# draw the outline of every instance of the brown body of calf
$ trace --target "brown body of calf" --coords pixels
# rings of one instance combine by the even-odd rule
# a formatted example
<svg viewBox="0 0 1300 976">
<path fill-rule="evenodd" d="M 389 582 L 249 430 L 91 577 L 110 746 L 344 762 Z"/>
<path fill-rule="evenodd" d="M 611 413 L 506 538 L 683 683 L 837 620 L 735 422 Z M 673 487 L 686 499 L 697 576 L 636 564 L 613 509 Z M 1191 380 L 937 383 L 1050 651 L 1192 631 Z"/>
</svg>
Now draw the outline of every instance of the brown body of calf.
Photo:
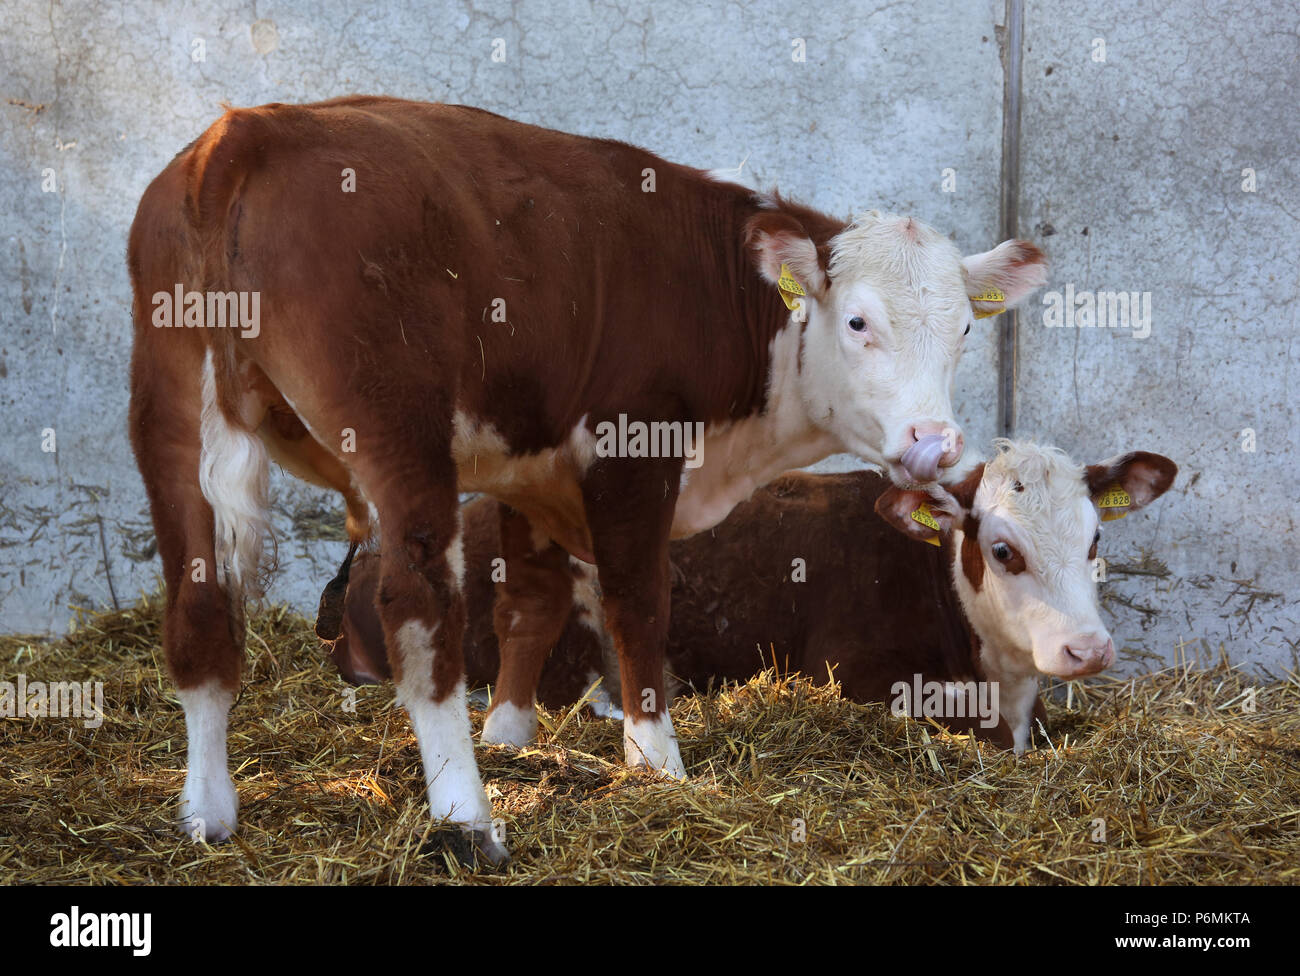
<svg viewBox="0 0 1300 976">
<path fill-rule="evenodd" d="M 863 471 L 832 475 L 789 474 L 761 489 L 716 529 L 672 544 L 673 582 L 667 665 L 671 678 L 697 689 L 748 679 L 767 667 L 801 672 L 822 683 L 832 672 L 846 697 L 859 702 L 891 701 L 895 682 L 982 680 L 978 639 L 965 619 L 951 579 L 953 556 L 948 547 L 922 546 L 898 533 L 873 511 L 874 502 L 890 482 L 875 473 Z M 555 545 L 533 553 L 520 517 L 489 498 L 479 498 L 464 507 L 467 620 L 465 662 L 469 686 L 497 682 L 495 698 L 530 708 L 534 698 L 551 708 L 571 705 L 590 687 L 593 673 L 610 680 L 600 637 L 580 621 L 573 595 L 584 571 Z M 378 558 L 364 553 L 354 561 L 347 591 L 342 635 L 331 652 L 344 678 L 354 683 L 373 683 L 389 677 L 385 646 L 374 603 L 378 580 Z M 944 724 L 1010 749 L 1013 740 L 1004 720 L 986 729 L 975 719 L 949 718 Z M 492 582 L 493 559 L 505 559 L 506 583 Z M 803 560 L 805 581 L 795 581 L 796 560 Z M 1035 718 L 1045 720 L 1041 699 L 1035 705 Z M 499 647 L 508 646 L 504 670 Z"/>
<path fill-rule="evenodd" d="M 255 435 L 290 473 L 341 492 L 347 505 L 349 538 L 360 543 L 374 531 L 368 504 L 379 513 L 391 556 L 384 583 L 389 631 L 414 619 L 432 631 L 433 696 L 439 702 L 460 686 L 460 600 L 446 555 L 455 544 L 459 478 L 491 491 L 575 553 L 604 553 L 609 621 L 623 647 L 629 684 L 661 688 L 669 537 L 683 459 L 602 459 L 580 471 L 566 461 L 523 476 L 506 472 L 503 458 L 569 450 L 575 429 L 621 416 L 719 425 L 759 416 L 767 409 L 772 339 L 790 325 L 790 312 L 761 271 L 763 249 L 795 241 L 820 270 L 844 221 L 659 158 L 635 146 L 541 129 L 473 108 L 352 95 L 316 104 L 230 109 L 150 183 L 131 229 L 128 257 L 134 295 L 130 425 L 132 443 L 150 501 L 166 585 L 165 651 L 178 690 L 214 687 L 234 697 L 242 669 L 244 589 L 259 591 L 261 565 L 246 567 L 240 586 L 212 585 L 193 566 L 224 566 L 214 543 L 214 512 L 200 482 L 204 367 L 210 362 L 218 426 Z M 154 301 L 176 291 L 260 295 L 259 329 L 165 327 Z M 1039 265 L 1042 254 L 1026 243 L 992 266 L 991 275 Z M 509 303 L 511 329 L 482 329 L 483 304 L 493 298 Z M 456 434 L 502 445 L 492 457 L 457 458 Z M 352 192 L 339 192 L 344 165 L 367 175 Z M 657 193 L 643 193 L 630 178 L 655 171 Z M 354 452 L 333 445 L 344 429 L 357 434 Z M 243 538 L 260 538 L 261 527 L 241 526 Z M 251 545 L 231 566 L 257 558 Z"/>
</svg>

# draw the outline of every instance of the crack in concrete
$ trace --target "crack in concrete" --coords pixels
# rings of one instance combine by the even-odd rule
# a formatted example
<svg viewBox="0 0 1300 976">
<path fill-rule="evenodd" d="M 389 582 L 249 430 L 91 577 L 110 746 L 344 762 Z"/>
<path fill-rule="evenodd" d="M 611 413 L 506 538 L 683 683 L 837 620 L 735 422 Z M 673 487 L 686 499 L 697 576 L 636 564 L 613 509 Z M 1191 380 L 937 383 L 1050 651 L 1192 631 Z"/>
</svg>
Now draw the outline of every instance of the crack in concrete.
<svg viewBox="0 0 1300 976">
<path fill-rule="evenodd" d="M 1006 0 L 1006 23 L 1003 31 L 996 31 L 1004 63 L 1003 127 L 999 212 L 1000 234 L 1002 241 L 1018 237 L 1020 158 L 1020 110 L 1022 91 L 1023 24 L 1024 17 L 1023 0 Z M 1018 347 L 1019 313 L 1012 308 L 1001 316 L 999 324 L 998 377 L 998 429 L 1002 436 L 1012 436 L 1016 428 L 1016 397 L 1018 381 Z"/>
</svg>

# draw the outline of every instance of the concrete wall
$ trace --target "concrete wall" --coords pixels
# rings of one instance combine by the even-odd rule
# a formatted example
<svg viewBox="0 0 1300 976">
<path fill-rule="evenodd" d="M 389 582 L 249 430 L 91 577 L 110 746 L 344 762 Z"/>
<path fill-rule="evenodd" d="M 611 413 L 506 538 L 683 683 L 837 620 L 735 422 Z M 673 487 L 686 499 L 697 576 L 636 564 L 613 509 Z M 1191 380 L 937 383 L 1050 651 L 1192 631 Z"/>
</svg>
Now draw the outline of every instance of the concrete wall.
<svg viewBox="0 0 1300 976">
<path fill-rule="evenodd" d="M 1294 98 L 1300 87 L 1300 45 L 1295 8 L 1268 2 L 1180 2 L 1144 5 L 1082 0 L 1063 18 L 1054 4 L 1027 4 L 1022 117 L 1021 230 L 1046 244 L 1054 260 L 1048 290 L 1150 292 L 1150 335 L 1136 339 L 1144 328 L 1046 328 L 1044 304 L 1021 317 L 1017 413 L 1021 433 L 1049 435 L 1076 456 L 1097 459 L 1138 447 L 1175 458 L 1182 471 L 1173 491 L 1149 511 L 1106 525 L 1104 551 L 1111 559 L 1107 593 L 1116 631 L 1130 647 L 1167 657 L 1185 640 L 1187 655 L 1217 655 L 1222 645 L 1234 660 L 1294 668 L 1300 625 L 1295 485 L 1300 472 L 1297 397 L 1292 379 L 1300 292 L 1300 118 Z M 1255 190 L 1242 190 L 1247 168 L 1255 173 Z"/>
<path fill-rule="evenodd" d="M 736 166 L 832 213 L 872 207 L 912 213 L 947 232 L 968 252 L 997 243 L 1003 97 L 1003 1 L 909 5 L 737 3 L 430 3 L 385 8 L 344 3 L 170 6 L 13 0 L 0 48 L 0 630 L 61 630 L 69 607 L 128 602 L 157 578 L 148 514 L 125 436 L 130 325 L 124 239 L 139 195 L 156 172 L 215 117 L 220 102 L 306 101 L 358 90 L 467 103 L 555 128 L 627 139 L 694 166 Z M 1149 549 L 1169 576 L 1114 575 L 1106 590 L 1126 644 L 1167 656 L 1178 638 L 1205 637 L 1243 659 L 1289 662 L 1296 590 L 1291 515 L 1269 484 L 1297 470 L 1285 348 L 1295 332 L 1296 246 L 1295 118 L 1286 101 L 1297 80 L 1294 19 L 1262 6 L 1252 16 L 1236 4 L 1172 3 L 1158 24 L 1115 15 L 1120 3 L 1030 4 L 1024 22 L 1022 233 L 1043 242 L 1055 261 L 1051 288 L 1151 290 L 1154 314 L 1150 338 L 1044 329 L 1037 307 L 1021 317 L 1018 425 L 1091 459 L 1134 447 L 1161 450 L 1183 463 L 1186 478 L 1156 510 L 1115 524 L 1106 548 L 1130 568 Z M 310 610 L 342 552 L 340 507 L 331 496 L 277 476 L 274 499 L 284 568 L 269 594 Z M 974 446 L 997 434 L 994 330 L 977 330 L 959 373 L 959 410 Z M 1254 455 L 1239 451 L 1237 433 L 1248 425 L 1259 433 Z M 1257 169 L 1258 191 L 1240 192 L 1242 167 Z M 1107 40 L 1106 62 L 1092 61 L 1095 36 Z M 57 452 L 42 451 L 44 429 L 55 430 Z M 493 39 L 505 40 L 505 62 L 492 61 Z M 944 169 L 955 170 L 955 192 L 941 188 Z M 806 62 L 792 59 L 796 37 L 806 44 Z M 1278 598 L 1250 596 L 1233 578 Z"/>
</svg>

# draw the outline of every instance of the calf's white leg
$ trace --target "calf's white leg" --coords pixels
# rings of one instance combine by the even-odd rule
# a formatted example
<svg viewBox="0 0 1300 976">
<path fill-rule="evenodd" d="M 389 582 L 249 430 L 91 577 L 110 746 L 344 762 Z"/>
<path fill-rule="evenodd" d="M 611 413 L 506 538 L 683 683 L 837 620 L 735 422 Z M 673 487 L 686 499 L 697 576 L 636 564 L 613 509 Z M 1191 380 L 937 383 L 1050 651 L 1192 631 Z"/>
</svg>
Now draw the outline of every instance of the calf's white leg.
<svg viewBox="0 0 1300 976">
<path fill-rule="evenodd" d="M 188 743 L 188 768 L 180 806 L 180 830 L 195 839 L 215 842 L 227 839 L 237 828 L 238 795 L 229 774 L 226 742 L 229 710 L 234 700 L 234 694 L 215 681 L 194 688 L 179 691 L 178 696 L 184 708 Z"/>
</svg>

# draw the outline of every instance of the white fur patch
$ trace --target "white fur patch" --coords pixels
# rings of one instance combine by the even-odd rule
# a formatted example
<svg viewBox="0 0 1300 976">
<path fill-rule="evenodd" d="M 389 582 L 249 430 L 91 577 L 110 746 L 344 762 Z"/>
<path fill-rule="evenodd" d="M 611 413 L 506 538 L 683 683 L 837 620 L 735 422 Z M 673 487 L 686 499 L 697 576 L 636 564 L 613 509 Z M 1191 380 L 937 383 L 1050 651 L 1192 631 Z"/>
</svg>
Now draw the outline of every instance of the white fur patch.
<svg viewBox="0 0 1300 976">
<path fill-rule="evenodd" d="M 584 473 L 594 461 L 597 440 L 594 431 L 587 426 L 588 415 L 583 415 L 570 433 L 569 440 L 569 449 L 579 472 Z"/>
<path fill-rule="evenodd" d="M 463 492 L 510 493 L 514 489 L 572 481 L 574 489 L 582 468 L 573 456 L 581 450 L 567 445 L 527 454 L 514 454 L 509 444 L 494 426 L 458 409 L 453 416 L 452 454 L 458 469 L 459 490 Z M 575 431 L 575 446 L 579 434 Z"/>
<path fill-rule="evenodd" d="M 530 745 L 536 736 L 538 724 L 535 706 L 522 708 L 508 701 L 500 701 L 495 703 L 485 720 L 480 740 L 485 744 L 493 744 L 524 748 Z"/>
<path fill-rule="evenodd" d="M 692 470 L 684 470 L 672 528 L 672 538 L 683 538 L 714 527 L 758 488 L 788 470 L 814 463 L 841 448 L 838 441 L 810 421 L 802 392 L 798 362 L 801 331 L 797 324 L 789 323 L 774 336 L 769 347 L 768 403 L 765 412 L 733 423 L 706 428 L 701 452 L 702 466 Z"/>
<path fill-rule="evenodd" d="M 465 563 L 463 539 L 463 534 L 461 526 L 461 512 L 458 507 L 456 512 L 457 526 L 455 534 L 445 553 L 445 558 L 449 568 L 450 582 L 455 592 L 462 592 L 465 573 Z"/>
<path fill-rule="evenodd" d="M 267 514 L 269 482 L 269 456 L 265 445 L 258 436 L 230 425 L 218 406 L 211 348 L 206 352 L 202 370 L 201 450 L 199 464 L 200 489 L 213 510 L 217 581 L 236 596 L 244 592 L 255 598 L 261 595 L 260 567 L 264 540 L 271 530 Z"/>
<path fill-rule="evenodd" d="M 480 492 L 489 494 L 526 515 L 535 529 L 572 551 L 584 552 L 590 544 L 586 536 L 585 510 L 578 481 L 585 469 L 583 438 L 576 429 L 569 444 L 528 454 L 514 454 L 503 436 L 489 423 L 478 419 L 465 411 L 457 410 L 453 418 L 452 456 L 457 466 L 458 487 L 461 492 Z"/>
<path fill-rule="evenodd" d="M 1034 705 L 1038 689 L 1038 681 L 1036 675 L 1019 678 L 1010 678 L 999 682 L 999 712 L 1012 732 L 1014 753 L 1021 756 L 1027 749 L 1031 738 Z"/>
<path fill-rule="evenodd" d="M 681 759 L 676 735 L 669 713 L 664 711 L 655 716 L 643 718 L 633 715 L 624 717 L 624 739 L 626 763 L 630 766 L 647 768 L 659 772 L 673 779 L 682 780 L 687 776 Z"/>
<path fill-rule="evenodd" d="M 580 622 L 601 637 L 605 636 L 603 624 L 603 607 L 598 580 L 598 571 L 595 566 L 571 557 L 569 561 L 569 565 L 574 574 L 572 597 L 573 604 L 578 612 Z"/>
<path fill-rule="evenodd" d="M 187 734 L 187 772 L 181 800 L 179 828 L 185 834 L 212 842 L 224 840 L 234 832 L 237 826 L 238 796 L 228 771 L 227 748 L 228 713 L 235 696 L 219 685 L 212 683 L 193 689 L 178 691 L 177 695 L 184 708 Z"/>
<path fill-rule="evenodd" d="M 397 687 L 398 699 L 408 711 L 419 744 L 425 772 L 431 817 L 436 820 L 447 819 L 466 828 L 488 831 L 491 826 L 491 811 L 475 761 L 463 678 L 442 702 L 434 702 L 432 674 L 433 652 L 432 638 L 437 627 L 430 629 L 417 620 L 409 620 L 399 628 L 396 635 L 402 662 L 402 678 Z"/>
</svg>

